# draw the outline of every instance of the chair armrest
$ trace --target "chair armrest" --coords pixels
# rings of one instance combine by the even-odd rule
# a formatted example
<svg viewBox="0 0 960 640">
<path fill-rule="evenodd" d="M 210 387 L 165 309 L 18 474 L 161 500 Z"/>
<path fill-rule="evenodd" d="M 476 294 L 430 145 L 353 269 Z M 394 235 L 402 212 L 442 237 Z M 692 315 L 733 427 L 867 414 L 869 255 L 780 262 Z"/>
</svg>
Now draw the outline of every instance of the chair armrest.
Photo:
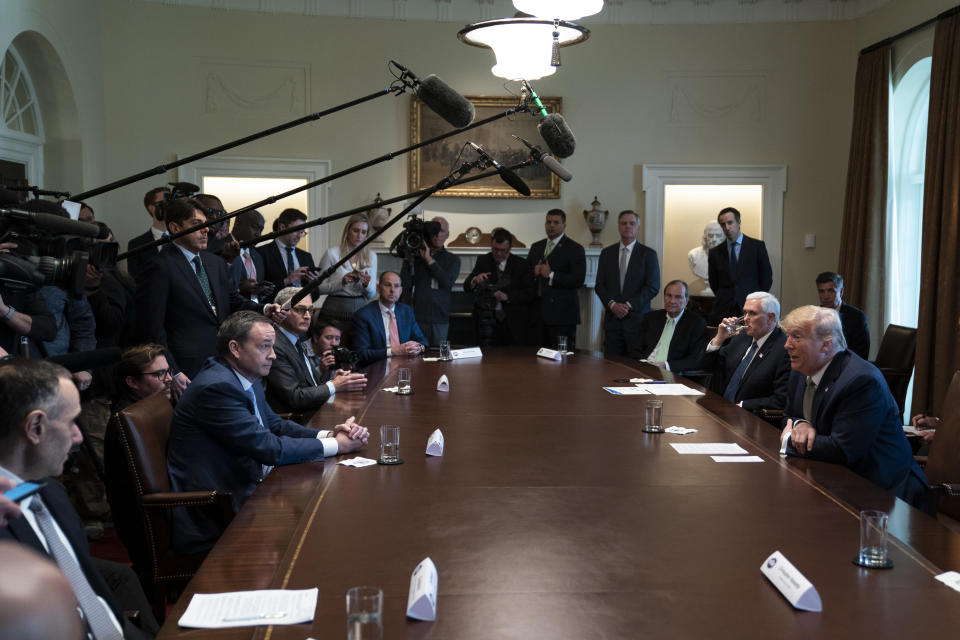
<svg viewBox="0 0 960 640">
<path fill-rule="evenodd" d="M 940 483 L 935 485 L 931 486 L 931 490 L 939 496 L 948 496 L 955 497 L 960 496 L 960 484 L 954 483 Z"/>
<path fill-rule="evenodd" d="M 914 458 L 915 462 L 922 468 L 924 468 L 927 462 L 928 456 L 924 455 L 915 455 Z"/>
<path fill-rule="evenodd" d="M 232 494 L 214 491 L 195 491 L 191 492 L 175 492 L 147 494 L 142 497 L 141 501 L 144 507 L 153 508 L 160 507 L 165 508 L 187 506 L 198 506 L 218 504 L 224 500 L 232 501 Z"/>
<path fill-rule="evenodd" d="M 882 374 L 886 376 L 890 376 L 898 378 L 908 378 L 912 375 L 912 371 L 906 371 L 902 369 L 889 367 L 877 367 Z"/>
</svg>

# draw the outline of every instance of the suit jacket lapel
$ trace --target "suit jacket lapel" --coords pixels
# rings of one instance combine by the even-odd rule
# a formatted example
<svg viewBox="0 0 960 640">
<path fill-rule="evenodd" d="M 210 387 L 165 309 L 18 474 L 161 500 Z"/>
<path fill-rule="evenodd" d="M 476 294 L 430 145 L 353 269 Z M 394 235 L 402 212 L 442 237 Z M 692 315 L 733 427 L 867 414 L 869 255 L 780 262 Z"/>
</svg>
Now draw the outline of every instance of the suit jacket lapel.
<svg viewBox="0 0 960 640">
<path fill-rule="evenodd" d="M 817 387 L 812 406 L 812 414 L 814 417 L 814 425 L 816 426 L 818 417 L 823 406 L 830 398 L 833 384 L 843 371 L 844 365 L 850 354 L 845 351 L 837 354 L 833 359 L 821 379 L 820 383 Z"/>
<path fill-rule="evenodd" d="M 747 379 L 760 365 L 765 357 L 769 354 L 773 347 L 778 334 L 779 328 L 775 327 L 773 331 L 769 335 L 762 346 L 758 350 L 744 374 L 742 381 Z"/>
<path fill-rule="evenodd" d="M 297 374 L 301 379 L 310 380 L 310 373 L 306 367 L 306 363 L 296 345 L 290 343 L 286 335 L 282 335 L 282 341 L 278 338 L 275 344 L 275 348 L 279 348 L 286 353 L 288 358 L 292 359 L 297 370 Z"/>
<path fill-rule="evenodd" d="M 181 278 L 187 283 L 186 287 L 190 288 L 199 299 L 202 305 L 215 317 L 213 311 L 208 303 L 199 281 L 197 274 L 193 266 L 185 257 L 178 248 L 171 245 L 171 258 L 177 269 L 179 269 Z M 201 254 L 201 260 L 206 270 L 207 265 Z M 207 272 L 209 281 L 209 269 Z"/>
<path fill-rule="evenodd" d="M 41 554 L 47 555 L 46 550 L 38 537 L 26 518 L 22 516 L 9 521 L 8 526 L 10 531 L 18 541 L 29 546 Z"/>
</svg>

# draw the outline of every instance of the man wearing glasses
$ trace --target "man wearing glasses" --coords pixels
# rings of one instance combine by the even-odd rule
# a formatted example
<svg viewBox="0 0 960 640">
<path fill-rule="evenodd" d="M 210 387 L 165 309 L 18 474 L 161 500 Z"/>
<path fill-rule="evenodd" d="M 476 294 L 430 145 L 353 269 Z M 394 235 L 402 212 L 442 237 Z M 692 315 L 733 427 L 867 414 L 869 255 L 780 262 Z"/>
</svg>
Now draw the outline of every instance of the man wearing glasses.
<svg viewBox="0 0 960 640">
<path fill-rule="evenodd" d="M 280 413 L 302 413 L 315 410 L 334 397 L 337 391 L 361 391 L 367 386 L 364 374 L 338 370 L 330 380 L 324 382 L 317 378 L 309 360 L 312 350 L 308 334 L 312 312 L 312 298 L 308 295 L 291 308 L 289 315 L 279 324 L 274 324 L 277 333 L 274 348 L 276 356 L 266 380 L 266 398 L 272 409 Z M 299 290 L 297 287 L 287 287 L 279 292 L 275 299 L 275 304 L 286 305 Z"/>
<path fill-rule="evenodd" d="M 145 397 L 157 393 L 163 393 L 169 400 L 171 396 L 171 388 L 172 374 L 162 346 L 154 343 L 149 343 L 125 349 L 117 368 L 118 393 L 114 401 L 112 411 L 117 412 Z"/>
</svg>

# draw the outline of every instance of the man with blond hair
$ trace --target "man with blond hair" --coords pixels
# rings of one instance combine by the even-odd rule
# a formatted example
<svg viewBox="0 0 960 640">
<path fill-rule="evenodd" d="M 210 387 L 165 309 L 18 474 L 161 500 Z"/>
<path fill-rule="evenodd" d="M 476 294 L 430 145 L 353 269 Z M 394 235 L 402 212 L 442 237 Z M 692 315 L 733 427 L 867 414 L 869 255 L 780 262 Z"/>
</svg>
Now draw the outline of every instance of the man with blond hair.
<svg viewBox="0 0 960 640">
<path fill-rule="evenodd" d="M 881 373 L 875 366 L 848 350 L 839 315 L 835 309 L 812 306 L 803 306 L 791 312 L 781 323 L 787 335 L 786 347 L 793 370 L 789 379 L 782 437 L 787 454 L 841 464 L 915 506 L 922 506 L 928 482 L 914 459 L 902 428 L 899 409 Z"/>
</svg>

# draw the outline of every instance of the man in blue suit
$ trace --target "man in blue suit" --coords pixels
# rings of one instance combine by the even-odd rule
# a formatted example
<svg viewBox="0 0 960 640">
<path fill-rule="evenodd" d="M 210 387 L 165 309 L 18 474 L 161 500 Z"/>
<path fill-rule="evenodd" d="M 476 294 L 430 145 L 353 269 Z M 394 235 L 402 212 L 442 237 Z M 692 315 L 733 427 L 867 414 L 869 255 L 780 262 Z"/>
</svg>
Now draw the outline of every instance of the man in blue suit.
<svg viewBox="0 0 960 640">
<path fill-rule="evenodd" d="M 660 289 L 660 272 L 656 252 L 636 240 L 638 217 L 633 211 L 627 210 L 620 213 L 618 223 L 620 242 L 603 249 L 598 262 L 595 290 L 606 310 L 604 321 L 604 355 L 627 355 L 640 351 L 640 326 L 643 316 L 650 311 L 650 302 Z"/>
<path fill-rule="evenodd" d="M 328 431 L 320 431 L 285 420 L 276 415 L 265 400 L 261 379 L 268 374 L 274 359 L 275 330 L 266 316 L 250 311 L 240 311 L 230 316 L 222 325 L 217 335 L 218 358 L 210 358 L 183 395 L 175 408 L 167 449 L 167 463 L 172 487 L 176 491 L 204 491 L 215 490 L 232 494 L 234 508 L 238 510 L 273 466 L 317 460 L 330 456 L 355 451 L 365 446 L 369 435 L 366 429 L 354 423 L 352 418 Z M 181 553 L 202 552 L 212 547 L 223 531 L 224 524 L 212 514 L 196 509 L 176 508 L 173 513 L 173 545 Z"/>
<path fill-rule="evenodd" d="M 265 264 L 262 256 L 257 249 L 251 246 L 240 249 L 238 254 L 230 263 L 230 272 L 233 282 L 242 296 L 258 301 L 257 283 L 266 280 L 265 273 Z M 263 216 L 257 210 L 251 210 L 239 215 L 235 219 L 231 234 L 238 243 L 253 240 L 260 237 L 265 223 Z"/>
<path fill-rule="evenodd" d="M 708 256 L 708 278 L 710 286 L 716 295 L 711 318 L 713 324 L 719 324 L 720 319 L 727 316 L 738 316 L 748 293 L 760 291 L 769 291 L 772 284 L 772 270 L 764 241 L 745 236 L 740 229 L 741 213 L 731 206 L 721 210 L 717 219 L 726 237 L 726 241 L 710 249 Z"/>
<path fill-rule="evenodd" d="M 836 310 L 813 306 L 805 306 L 794 310 L 782 322 L 787 335 L 786 348 L 791 360 L 792 370 L 784 414 L 785 424 L 782 437 L 787 443 L 787 453 L 843 465 L 915 506 L 922 507 L 928 482 L 915 461 L 903 431 L 899 409 L 878 369 L 847 349 L 840 318 Z"/>
<path fill-rule="evenodd" d="M 378 300 L 370 303 L 358 310 L 353 317 L 354 328 L 352 333 L 353 347 L 360 355 L 362 364 L 368 364 L 389 357 L 412 356 L 420 355 L 428 342 L 417 324 L 412 307 L 398 301 L 402 292 L 400 275 L 392 271 L 383 271 L 377 284 Z"/>
</svg>

